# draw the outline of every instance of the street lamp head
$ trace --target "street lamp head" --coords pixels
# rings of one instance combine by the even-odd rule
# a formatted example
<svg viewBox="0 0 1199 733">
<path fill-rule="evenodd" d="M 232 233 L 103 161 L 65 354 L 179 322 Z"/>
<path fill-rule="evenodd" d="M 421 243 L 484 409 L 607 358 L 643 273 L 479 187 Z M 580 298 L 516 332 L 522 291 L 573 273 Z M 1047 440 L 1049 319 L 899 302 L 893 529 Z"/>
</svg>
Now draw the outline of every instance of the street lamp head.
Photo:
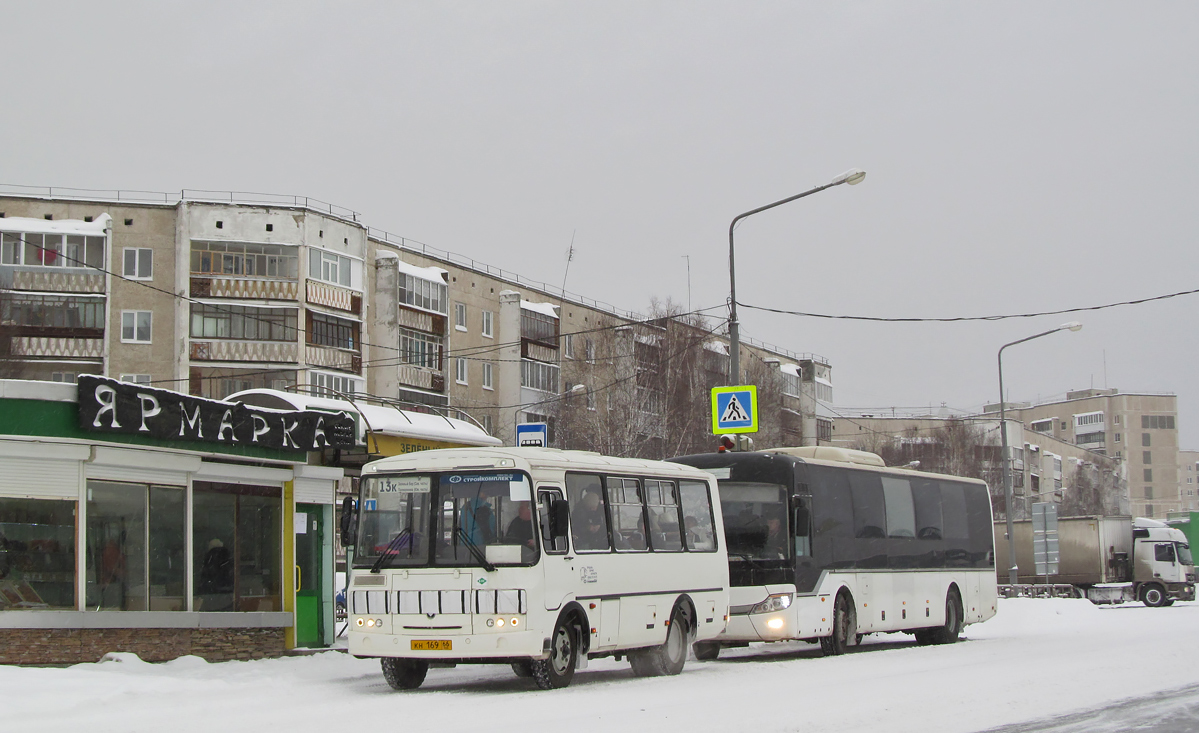
<svg viewBox="0 0 1199 733">
<path fill-rule="evenodd" d="M 1080 331 L 1084 325 L 1080 322 L 1076 321 L 1072 321 L 1061 325 L 1058 330 L 1069 330 L 1075 332 Z"/>
<path fill-rule="evenodd" d="M 831 181 L 832 185 L 838 185 L 844 183 L 851 185 L 855 185 L 861 182 L 866 177 L 866 172 L 860 169 L 855 168 L 847 171 L 839 175 Z"/>
</svg>

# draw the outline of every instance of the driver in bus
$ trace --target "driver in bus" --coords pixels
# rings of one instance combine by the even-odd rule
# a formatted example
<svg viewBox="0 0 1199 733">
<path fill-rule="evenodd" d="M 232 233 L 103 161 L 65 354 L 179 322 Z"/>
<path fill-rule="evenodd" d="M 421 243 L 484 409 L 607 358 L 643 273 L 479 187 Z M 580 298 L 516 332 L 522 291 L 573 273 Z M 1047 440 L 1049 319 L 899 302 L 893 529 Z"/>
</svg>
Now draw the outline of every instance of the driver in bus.
<svg viewBox="0 0 1199 733">
<path fill-rule="evenodd" d="M 774 559 L 785 559 L 787 543 L 786 530 L 780 517 L 773 515 L 766 517 L 766 526 L 767 532 L 763 552 L 763 557 Z"/>
<path fill-rule="evenodd" d="M 534 538 L 531 509 L 531 502 L 527 501 L 516 502 L 518 515 L 509 524 L 504 536 L 504 544 L 519 544 L 530 548 L 534 548 Z"/>
</svg>

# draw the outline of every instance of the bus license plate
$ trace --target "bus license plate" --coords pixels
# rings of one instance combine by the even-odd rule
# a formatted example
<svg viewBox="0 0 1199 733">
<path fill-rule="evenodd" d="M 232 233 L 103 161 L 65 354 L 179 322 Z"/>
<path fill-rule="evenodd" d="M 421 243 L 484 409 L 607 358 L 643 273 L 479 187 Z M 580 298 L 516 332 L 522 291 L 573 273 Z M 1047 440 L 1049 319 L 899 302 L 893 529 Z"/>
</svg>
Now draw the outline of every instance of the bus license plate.
<svg viewBox="0 0 1199 733">
<path fill-rule="evenodd" d="M 452 651 L 452 640 L 412 640 L 410 643 L 410 649 L 414 651 Z"/>
</svg>

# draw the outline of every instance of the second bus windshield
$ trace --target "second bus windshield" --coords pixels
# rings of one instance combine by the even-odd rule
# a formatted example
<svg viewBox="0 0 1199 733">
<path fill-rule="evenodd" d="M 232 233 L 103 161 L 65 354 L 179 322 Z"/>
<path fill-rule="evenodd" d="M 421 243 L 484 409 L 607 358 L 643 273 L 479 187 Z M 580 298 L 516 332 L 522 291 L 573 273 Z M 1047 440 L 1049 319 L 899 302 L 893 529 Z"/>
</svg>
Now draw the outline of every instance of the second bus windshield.
<svg viewBox="0 0 1199 733">
<path fill-rule="evenodd" d="M 787 489 L 780 484 L 721 481 L 719 485 L 728 551 L 731 561 L 786 560 L 793 556 L 789 539 Z"/>
</svg>

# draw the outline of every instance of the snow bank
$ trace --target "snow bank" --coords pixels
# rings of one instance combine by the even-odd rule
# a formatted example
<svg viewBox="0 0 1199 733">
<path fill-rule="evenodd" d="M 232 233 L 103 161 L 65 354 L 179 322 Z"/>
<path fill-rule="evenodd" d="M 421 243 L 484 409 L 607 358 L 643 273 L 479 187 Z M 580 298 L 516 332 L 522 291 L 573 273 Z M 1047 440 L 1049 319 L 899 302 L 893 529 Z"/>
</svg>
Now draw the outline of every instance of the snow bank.
<svg viewBox="0 0 1199 733">
<path fill-rule="evenodd" d="M 392 729 L 400 719 L 405 729 L 519 731 L 535 729 L 740 731 L 808 731 L 969 732 L 1107 705 L 1117 701 L 1198 683 L 1199 603 L 1181 603 L 1160 610 L 1128 605 L 1098 608 L 1085 601 L 1058 599 L 1001 599 L 997 617 L 967 628 L 962 643 L 922 648 L 902 634 L 867 637 L 862 650 L 841 657 L 821 658 L 817 646 L 795 642 L 726 650 L 716 662 L 690 662 L 678 677 L 642 679 L 633 676 L 627 663 L 594 660 L 569 689 L 542 693 L 501 665 L 430 670 L 425 686 L 416 692 L 395 693 L 385 684 L 375 660 L 358 660 L 336 652 L 282 659 L 208 664 L 194 657 L 150 665 L 131 655 L 116 655 L 122 663 L 85 664 L 59 669 L 0 667 L 6 722 L 38 733 L 170 730 L 174 733 L 210 733 L 214 730 Z"/>
</svg>

